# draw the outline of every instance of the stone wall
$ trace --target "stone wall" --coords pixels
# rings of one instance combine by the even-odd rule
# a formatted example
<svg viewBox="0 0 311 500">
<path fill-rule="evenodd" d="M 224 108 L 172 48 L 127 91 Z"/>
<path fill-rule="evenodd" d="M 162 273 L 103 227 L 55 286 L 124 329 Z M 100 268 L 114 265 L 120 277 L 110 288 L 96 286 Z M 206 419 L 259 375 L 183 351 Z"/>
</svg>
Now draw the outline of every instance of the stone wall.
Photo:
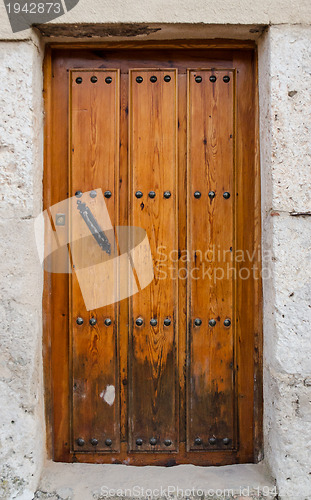
<svg viewBox="0 0 311 500">
<path fill-rule="evenodd" d="M 287 26 L 270 27 L 259 43 L 259 69 L 260 91 L 262 190 L 263 210 L 263 229 L 262 240 L 264 249 L 271 250 L 272 259 L 269 265 L 271 279 L 264 280 L 264 361 L 265 365 L 264 382 L 265 417 L 264 422 L 265 448 L 265 458 L 277 480 L 281 498 L 311 498 L 311 344 L 310 340 L 311 312 L 311 216 L 290 215 L 294 212 L 311 212 L 311 193 L 310 189 L 311 171 L 311 124 L 310 115 L 311 97 L 309 85 L 311 70 L 311 27 Z"/>
<path fill-rule="evenodd" d="M 0 177 L 0 246 L 1 250 L 0 271 L 0 462 L 0 498 L 14 498 L 21 493 L 24 500 L 33 498 L 32 494 L 37 484 L 44 458 L 45 438 L 43 410 L 42 371 L 42 315 L 41 311 L 42 295 L 42 271 L 38 258 L 34 240 L 33 219 L 41 211 L 42 199 L 42 125 L 43 121 L 42 94 L 42 54 L 33 42 L 0 42 L 1 83 L 0 88 L 0 156 L 1 160 Z"/>
</svg>

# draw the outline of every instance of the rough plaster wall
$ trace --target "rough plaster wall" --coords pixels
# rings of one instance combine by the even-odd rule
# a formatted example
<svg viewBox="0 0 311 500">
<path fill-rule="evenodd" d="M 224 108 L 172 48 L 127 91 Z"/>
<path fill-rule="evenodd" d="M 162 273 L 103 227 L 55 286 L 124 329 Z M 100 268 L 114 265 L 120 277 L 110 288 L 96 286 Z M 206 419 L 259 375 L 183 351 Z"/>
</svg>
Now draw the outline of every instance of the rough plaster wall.
<svg viewBox="0 0 311 500">
<path fill-rule="evenodd" d="M 0 47 L 0 59 L 1 75 L 0 98 L 1 117 L 0 126 L 0 201 L 0 247 L 1 251 L 0 270 L 0 468 L 0 498 L 20 498 L 24 500 L 32 500 L 43 462 L 45 434 L 43 427 L 41 337 L 42 271 L 38 263 L 33 233 L 33 219 L 41 209 L 42 191 L 42 76 L 41 66 L 42 59 L 36 46 L 30 42 L 1 42 Z"/>
<path fill-rule="evenodd" d="M 180 23 L 184 22 L 188 23 L 247 24 L 253 24 L 260 23 L 264 24 L 275 23 L 302 23 L 311 21 L 311 8 L 308 0 L 300 0 L 295 4 L 295 8 L 290 0 L 247 0 L 220 0 L 216 2 L 212 0 L 155 0 L 147 2 L 143 0 L 121 0 L 117 2 L 112 2 L 108 0 L 93 0 L 91 4 L 88 0 L 80 0 L 76 7 L 67 13 L 60 22 L 68 23 L 91 22 L 133 22 Z"/>
<path fill-rule="evenodd" d="M 81 23 L 198 23 L 231 25 L 236 24 L 261 24 L 265 25 L 287 23 L 311 23 L 311 5 L 309 0 L 300 0 L 293 4 L 292 0 L 205 0 L 120 0 L 116 1 L 106 0 L 80 0 L 76 6 L 64 15 L 56 19 L 52 23 L 66 23 L 75 25 Z M 1 20 L 0 31 L 0 38 L 23 38 L 31 36 L 30 30 L 13 34 L 10 28 L 5 11 L 4 3 L 0 1 L 0 16 Z"/>
<path fill-rule="evenodd" d="M 267 265 L 271 274 L 271 279 L 264 280 L 264 343 L 265 363 L 264 386 L 265 408 L 265 456 L 277 481 L 281 499 L 311 499 L 311 368 L 310 364 L 311 354 L 310 329 L 311 325 L 311 217 L 291 216 L 291 212 L 311 212 L 310 174 L 311 170 L 310 117 L 311 27 L 284 26 L 272 27 L 259 43 L 259 70 L 260 92 L 263 218 L 263 247 L 272 252 L 272 260 Z"/>
</svg>

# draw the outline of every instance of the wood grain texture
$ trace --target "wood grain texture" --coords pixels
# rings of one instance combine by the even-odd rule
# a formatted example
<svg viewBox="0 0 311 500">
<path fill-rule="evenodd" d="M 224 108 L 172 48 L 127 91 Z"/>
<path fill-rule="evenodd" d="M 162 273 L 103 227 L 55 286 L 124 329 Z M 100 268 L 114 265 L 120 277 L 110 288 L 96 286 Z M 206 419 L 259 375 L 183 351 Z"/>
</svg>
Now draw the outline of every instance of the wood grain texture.
<svg viewBox="0 0 311 500">
<path fill-rule="evenodd" d="M 178 364 L 178 331 L 177 327 L 178 313 L 178 293 L 177 266 L 174 262 L 171 269 L 161 270 L 160 252 L 169 253 L 177 248 L 178 240 L 178 226 L 177 205 L 178 201 L 177 164 L 177 75 L 175 70 L 137 70 L 130 71 L 130 90 L 129 103 L 130 123 L 129 128 L 130 152 L 129 163 L 130 193 L 130 224 L 146 230 L 149 240 L 154 262 L 154 279 L 151 284 L 130 299 L 130 337 L 129 412 L 130 450 L 158 451 L 167 449 L 176 451 L 178 447 L 178 393 L 177 388 Z M 142 326 L 136 326 L 137 317 L 144 321 Z M 158 322 L 156 326 L 149 325 L 152 318 Z M 163 443 L 167 438 L 172 442 L 168 447 Z M 153 447 L 149 441 L 153 438 L 158 441 Z M 139 190 L 144 194 L 139 198 L 134 194 Z M 168 326 L 163 325 L 166 318 L 172 323 Z M 143 439 L 142 445 L 135 444 L 137 439 Z M 170 192 L 170 198 L 163 197 L 166 191 Z M 153 199 L 149 195 L 152 190 L 156 194 Z M 165 76 L 171 77 L 169 82 L 164 81 Z M 139 77 L 144 78 L 141 83 L 136 82 Z"/>
<path fill-rule="evenodd" d="M 60 43 L 62 42 L 56 43 L 54 42 L 47 45 L 53 49 L 75 49 L 79 50 L 84 49 L 88 50 L 93 49 L 104 49 L 109 50 L 113 49 L 124 50 L 130 49 L 147 50 L 158 50 L 162 48 L 166 49 L 181 49 L 185 50 L 194 49 L 228 49 L 232 50 L 237 49 L 256 49 L 256 42 L 252 40 L 223 39 L 189 40 L 182 39 L 184 40 L 142 41 L 119 41 L 115 42 L 109 41 L 94 42 Z"/>
<path fill-rule="evenodd" d="M 107 297 L 118 281 L 117 268 L 114 264 L 117 253 L 116 243 L 113 237 L 113 227 L 118 226 L 119 214 L 118 200 L 119 174 L 119 72 L 113 69 L 108 71 L 71 71 L 71 91 L 70 110 L 71 114 L 70 169 L 70 192 L 73 197 L 71 220 L 72 231 L 70 248 L 74 266 L 71 282 L 70 304 L 71 308 L 71 320 L 70 324 L 72 361 L 72 448 L 77 452 L 84 450 L 118 451 L 120 446 L 119 383 L 118 303 L 116 301 L 102 307 L 98 307 Z M 110 257 L 99 247 L 79 213 L 76 205 L 80 203 L 86 203 L 107 235 L 111 245 Z M 86 301 L 82 293 L 86 286 L 89 297 L 91 310 L 86 309 Z M 101 191 L 113 193 L 110 198 L 100 198 Z M 87 193 L 93 190 L 98 190 L 97 196 L 93 198 Z M 86 192 L 80 199 L 74 196 L 77 191 Z M 97 320 L 96 326 L 91 326 L 89 321 L 92 317 Z M 75 320 L 79 317 L 83 318 L 83 324 L 79 326 Z M 84 439 L 84 445 L 79 447 L 78 438 Z M 111 325 L 105 326 L 105 319 L 111 319 Z M 96 439 L 98 444 L 94 446 L 90 440 Z M 106 77 L 113 79 L 111 83 L 106 83 Z M 86 272 L 86 281 L 83 274 L 82 281 L 80 272 Z M 106 439 L 113 441 L 108 445 Z M 92 83 L 94 76 L 98 80 Z M 113 300 L 113 295 L 108 301 Z"/>
<path fill-rule="evenodd" d="M 42 344 L 43 362 L 44 390 L 45 396 L 44 401 L 45 407 L 46 427 L 47 456 L 50 460 L 53 456 L 52 452 L 53 448 L 54 432 L 53 407 L 53 389 L 52 384 L 53 376 L 51 359 L 52 357 L 52 337 L 53 333 L 51 317 L 51 312 L 53 308 L 52 293 L 52 274 L 48 272 L 44 271 L 44 280 L 42 304 L 43 322 L 43 335 Z M 52 64 L 51 49 L 47 47 L 44 60 L 44 85 L 43 89 L 44 105 L 45 112 L 49 118 L 44 124 L 44 164 L 45 166 L 43 174 L 43 209 L 46 210 L 49 206 L 49 201 L 51 197 L 52 182 L 51 181 L 51 164 L 52 158 L 51 156 L 52 122 L 51 118 L 52 114 L 52 94 L 51 90 L 52 84 Z M 46 248 L 50 244 L 49 237 L 45 232 L 45 244 Z"/>
<path fill-rule="evenodd" d="M 178 111 L 178 185 L 176 181 L 178 241 L 175 246 L 178 256 L 176 267 L 181 277 L 186 263 L 182 261 L 181 252 L 187 248 L 187 185 L 192 182 L 187 171 L 187 68 L 217 68 L 218 73 L 230 68 L 236 72 L 236 93 L 232 96 L 235 121 L 235 181 L 236 189 L 234 224 L 239 230 L 234 232 L 233 248 L 249 250 L 250 254 L 260 245 L 260 180 L 258 159 L 256 75 L 253 45 L 232 45 L 230 41 L 198 43 L 173 41 L 168 44 L 152 42 L 149 46 L 139 43 L 80 45 L 53 48 L 47 57 L 45 66 L 46 112 L 47 116 L 45 152 L 44 199 L 45 209 L 73 194 L 73 185 L 69 192 L 70 166 L 68 159 L 69 143 L 69 74 L 73 67 L 87 73 L 120 69 L 120 125 L 118 154 L 120 159 L 119 172 L 115 177 L 115 193 L 119 195 L 118 208 L 120 226 L 129 224 L 133 206 L 128 195 L 134 192 L 129 186 L 128 170 L 129 138 L 129 74 L 133 68 L 142 68 L 147 72 L 154 68 L 178 68 L 176 112 Z M 262 362 L 261 279 L 249 280 L 238 283 L 232 317 L 235 321 L 234 361 L 235 399 L 233 413 L 237 422 L 231 422 L 235 433 L 235 442 L 226 447 L 200 449 L 192 444 L 193 436 L 186 442 L 187 401 L 185 389 L 190 387 L 187 377 L 186 358 L 190 341 L 189 322 L 193 311 L 187 310 L 186 280 L 178 279 L 178 308 L 174 336 L 170 333 L 165 339 L 174 347 L 175 409 L 170 405 L 168 423 L 172 426 L 171 413 L 175 414 L 174 431 L 180 435 L 174 443 L 178 452 L 159 447 L 143 451 L 135 450 L 133 432 L 130 438 L 131 379 L 132 335 L 133 319 L 126 299 L 119 301 L 119 310 L 115 317 L 119 324 L 119 347 L 117 357 L 121 416 L 120 425 L 121 441 L 117 451 L 108 451 L 102 441 L 97 452 L 89 444 L 83 449 L 74 444 L 70 401 L 73 395 L 71 322 L 69 304 L 70 294 L 68 274 L 50 274 L 45 272 L 44 323 L 45 334 L 44 357 L 45 382 L 47 395 L 48 435 L 54 434 L 50 452 L 57 461 L 74 461 L 96 463 L 124 463 L 134 465 L 170 465 L 184 463 L 203 465 L 220 465 L 255 461 L 261 456 L 262 386 Z M 216 338 L 224 343 L 220 351 L 229 361 L 234 327 L 226 337 L 220 329 Z M 203 337 L 204 352 L 216 360 L 217 345 Z M 80 347 L 91 353 L 89 367 L 97 358 L 99 353 L 82 340 Z M 238 263 L 237 268 L 256 266 L 260 272 L 260 255 L 256 254 L 248 264 Z M 100 324 L 88 338 L 100 346 L 102 339 Z M 81 367 L 90 378 L 98 376 L 96 370 Z M 109 212 L 113 217 L 116 200 L 110 198 Z M 221 421 L 231 425 L 223 406 Z M 94 187 L 92 177 L 90 184 L 86 178 L 85 190 Z M 147 184 L 150 180 L 145 170 L 142 180 Z M 212 222 L 213 229 L 220 222 L 214 215 Z M 88 434 L 85 440 L 91 439 L 91 427 L 86 425 Z M 199 190 L 206 189 L 206 178 L 200 184 Z M 207 426 L 205 440 L 209 437 L 211 428 Z M 94 313 L 102 323 L 104 315 L 97 316 L 98 309 Z M 156 361 L 156 356 L 149 353 L 147 357 Z M 198 362 L 203 361 L 203 354 L 199 352 Z M 204 425 L 206 416 L 202 413 L 200 418 Z M 209 230 L 203 228 L 201 239 Z M 219 427 L 223 434 L 229 428 Z M 200 211 L 198 220 L 205 220 Z M 149 216 L 154 216 L 149 207 Z M 144 339 L 139 337 L 142 347 Z M 210 300 L 207 296 L 206 308 Z M 219 212 L 221 218 L 222 205 Z"/>
<path fill-rule="evenodd" d="M 189 263 L 188 270 L 189 339 L 188 343 L 189 369 L 187 409 L 188 436 L 188 449 L 221 449 L 235 447 L 234 382 L 234 310 L 235 280 L 232 257 L 234 250 L 234 123 L 234 75 L 233 71 L 199 70 L 189 71 L 188 88 L 188 250 Z M 224 320 L 230 320 L 231 326 L 224 326 Z M 224 199 L 224 193 L 230 193 L 230 199 Z M 200 326 L 195 325 L 195 319 L 202 321 Z M 229 77 L 230 81 L 225 83 L 223 77 Z M 202 442 L 197 445 L 194 441 L 199 438 Z M 228 444 L 223 443 L 224 438 L 230 439 Z M 215 321 L 215 326 L 210 326 L 209 321 Z M 200 197 L 196 198 L 194 193 L 199 193 Z"/>
<path fill-rule="evenodd" d="M 178 321 L 179 371 L 179 414 L 180 446 L 180 452 L 186 441 L 186 378 L 187 370 L 186 366 L 187 316 L 187 279 L 185 279 L 185 268 L 187 264 L 184 259 L 179 258 L 180 250 L 187 248 L 187 205 L 185 201 L 187 198 L 187 73 L 179 73 L 178 80 L 178 165 L 179 172 L 178 179 L 178 189 L 179 193 L 178 200 L 178 271 L 179 313 Z"/>
<path fill-rule="evenodd" d="M 67 456 L 70 449 L 70 405 L 69 386 L 70 382 L 69 371 L 69 289 L 68 274 L 62 274 L 48 273 L 49 277 L 48 301 L 50 309 L 46 308 L 47 314 L 46 320 L 49 325 L 51 333 L 50 363 L 52 377 L 51 381 L 53 408 L 52 412 L 53 426 L 53 445 L 52 452 L 55 458 Z M 68 99 L 69 95 L 68 88 L 68 72 L 63 73 L 61 66 L 55 66 L 52 59 L 50 79 L 50 92 L 51 106 L 49 118 L 49 140 L 45 143 L 47 160 L 44 182 L 44 204 L 45 210 L 69 196 L 68 186 Z M 60 181 L 54 181 L 58 177 Z"/>
<path fill-rule="evenodd" d="M 258 158 L 256 162 L 256 107 L 254 103 L 255 87 L 254 68 L 254 54 L 242 53 L 239 58 L 236 83 L 237 87 L 236 118 L 237 128 L 236 149 L 237 175 L 236 224 L 238 228 L 244 228 L 243 232 L 239 230 L 236 235 L 236 248 L 244 250 L 245 260 L 237 262 L 237 271 L 239 275 L 244 277 L 237 290 L 236 317 L 237 336 L 236 343 L 237 376 L 238 425 L 239 433 L 239 455 L 247 460 L 254 456 L 254 431 L 256 426 L 255 422 L 254 405 L 255 400 L 254 387 L 259 387 L 259 393 L 256 401 L 262 401 L 260 393 L 260 386 L 262 379 L 260 363 L 256 361 L 258 350 L 261 351 L 261 315 L 259 311 L 261 303 L 260 227 L 260 200 L 258 191 L 260 185 L 258 173 Z M 249 383 L 257 371 L 260 379 L 259 386 Z M 255 413 L 260 417 L 260 411 Z M 245 279 L 248 275 L 252 279 Z M 263 407 L 255 405 L 258 409 Z"/>
<path fill-rule="evenodd" d="M 120 165 L 119 188 L 120 212 L 120 223 L 124 225 L 128 223 L 128 149 L 128 86 L 129 88 L 128 74 L 121 74 L 120 98 L 121 102 L 120 139 Z M 128 299 L 119 301 L 119 321 L 120 327 L 119 331 L 120 339 L 120 378 L 121 382 L 120 387 L 121 415 L 121 447 L 127 451 L 128 429 L 128 368 L 129 316 Z"/>
</svg>

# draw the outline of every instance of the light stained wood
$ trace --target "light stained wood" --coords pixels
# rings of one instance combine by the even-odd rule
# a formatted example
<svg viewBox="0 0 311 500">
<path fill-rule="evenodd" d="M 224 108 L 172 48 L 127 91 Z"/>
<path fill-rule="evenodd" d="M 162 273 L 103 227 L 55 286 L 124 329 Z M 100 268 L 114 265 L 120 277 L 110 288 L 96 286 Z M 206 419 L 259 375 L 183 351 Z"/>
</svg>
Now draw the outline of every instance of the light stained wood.
<svg viewBox="0 0 311 500">
<path fill-rule="evenodd" d="M 138 69 L 130 71 L 130 85 L 129 108 L 130 117 L 129 132 L 129 178 L 130 222 L 131 226 L 143 228 L 147 233 L 153 258 L 154 278 L 151 284 L 130 298 L 130 339 L 129 356 L 130 362 L 129 385 L 129 412 L 130 450 L 178 450 L 178 386 L 177 382 L 178 350 L 178 287 L 176 262 L 163 269 L 160 261 L 162 253 L 169 255 L 172 250 L 176 250 L 178 243 L 178 203 L 177 122 L 177 75 L 175 70 L 145 70 Z M 143 326 L 136 326 L 136 318 L 142 318 Z M 157 326 L 150 326 L 150 319 L 157 319 Z M 158 443 L 154 446 L 150 445 L 150 438 L 155 438 Z M 163 442 L 169 438 L 172 443 L 168 448 Z M 164 198 L 165 191 L 170 191 L 171 195 L 168 199 Z M 170 327 L 163 324 L 166 318 L 171 321 Z M 143 439 L 143 444 L 139 446 L 135 443 L 137 439 Z M 144 195 L 139 199 L 135 195 L 138 190 Z M 151 191 L 155 191 L 155 199 L 148 196 Z M 170 76 L 170 82 L 164 82 L 164 76 Z M 137 77 L 143 77 L 141 84 L 136 81 Z M 149 80 L 154 76 L 158 80 L 153 83 Z"/>
<path fill-rule="evenodd" d="M 236 183 L 238 195 L 236 201 L 236 224 L 238 228 L 247 228 L 247 230 L 238 230 L 236 237 L 236 247 L 242 249 L 247 257 L 244 261 L 237 262 L 237 273 L 244 277 L 237 290 L 236 313 L 237 337 L 236 347 L 237 355 L 237 391 L 239 442 L 239 456 L 245 456 L 252 457 L 254 452 L 254 431 L 258 417 L 263 409 L 254 412 L 254 388 L 257 384 L 250 384 L 249 380 L 254 379 L 254 373 L 258 374 L 261 370 L 260 365 L 256 363 L 256 350 L 261 344 L 261 315 L 258 310 L 261 306 L 260 296 L 261 284 L 261 269 L 258 251 L 260 252 L 260 240 L 259 236 L 260 226 L 260 201 L 258 195 L 258 191 L 260 184 L 256 159 L 256 107 L 252 98 L 255 94 L 254 59 L 242 53 L 239 58 L 236 81 L 237 89 L 237 96 L 236 117 L 238 134 L 236 140 L 236 148 L 237 176 Z M 256 279 L 244 279 L 248 274 Z M 259 388 L 262 382 L 260 374 Z"/>
<path fill-rule="evenodd" d="M 163 48 L 167 50 L 172 49 L 181 49 L 185 50 L 194 49 L 228 49 L 232 50 L 237 49 L 256 49 L 256 42 L 252 40 L 222 39 L 202 40 L 189 40 L 141 41 L 122 41 L 114 42 L 110 41 L 104 42 L 95 42 L 59 43 L 52 43 L 48 45 L 53 49 L 74 49 L 83 50 L 100 49 L 131 50 L 135 49 L 142 50 L 157 50 Z"/>
<path fill-rule="evenodd" d="M 74 266 L 71 282 L 71 320 L 70 324 L 72 377 L 72 450 L 81 451 L 77 441 L 81 437 L 85 442 L 82 450 L 93 451 L 118 451 L 120 446 L 119 381 L 118 302 L 114 300 L 117 295 L 118 269 L 115 264 L 118 254 L 113 228 L 119 225 L 119 108 L 119 71 L 114 69 L 98 71 L 71 71 L 71 77 L 70 194 L 73 198 L 71 209 L 71 223 L 72 231 L 70 247 Z M 101 249 L 92 235 L 77 209 L 78 202 L 87 204 L 111 243 L 111 252 L 110 256 Z M 97 196 L 93 198 L 88 193 L 92 190 L 98 190 Z M 107 190 L 113 193 L 109 199 L 102 196 Z M 79 317 L 84 319 L 83 325 L 78 325 L 75 320 Z M 91 317 L 98 321 L 94 327 L 89 324 Z M 77 191 L 85 193 L 81 198 L 74 197 Z M 104 322 L 108 317 L 113 323 L 107 327 Z M 90 443 L 92 439 L 99 441 L 96 447 Z M 110 84 L 104 82 L 107 77 L 113 78 Z M 91 77 L 97 77 L 97 82 L 92 84 Z M 87 290 L 88 302 L 83 296 Z M 82 78 L 82 83 L 77 83 L 77 78 Z M 112 441 L 111 445 L 106 444 L 107 439 Z M 105 306 L 106 300 L 113 302 Z"/>
<path fill-rule="evenodd" d="M 187 196 L 188 206 L 188 253 L 189 257 L 188 276 L 189 337 L 188 342 L 189 370 L 188 376 L 187 423 L 188 450 L 192 450 L 235 448 L 236 439 L 234 405 L 234 334 L 235 328 L 234 305 L 235 293 L 234 259 L 234 207 L 235 203 L 234 180 L 234 71 L 214 71 L 197 69 L 188 71 L 188 190 Z M 225 328 L 224 323 L 226 319 L 231 321 L 231 326 Z M 230 194 L 229 200 L 222 197 L 226 191 Z M 199 326 L 194 325 L 195 318 L 203 323 Z M 209 324 L 210 319 L 217 323 L 213 328 Z M 195 444 L 195 438 L 200 438 L 203 443 Z M 230 77 L 229 83 L 224 83 L 223 78 Z M 223 444 L 224 437 L 230 440 L 228 444 Z M 209 196 L 210 192 L 216 193 L 214 199 Z M 199 198 L 194 197 L 196 192 L 201 194 Z M 211 82 L 210 78 L 216 78 L 216 82 Z M 215 443 L 208 441 L 215 438 Z"/>
<path fill-rule="evenodd" d="M 119 189 L 120 211 L 120 224 L 127 224 L 128 220 L 128 89 L 129 83 L 127 74 L 121 74 L 120 99 L 121 103 L 120 138 L 120 166 Z M 121 382 L 120 386 L 121 424 L 121 446 L 123 446 L 123 453 L 125 448 L 125 454 L 127 445 L 128 433 L 128 345 L 129 337 L 128 333 L 129 327 L 129 322 L 128 299 L 119 301 L 119 317 L 120 327 L 119 331 L 120 339 L 120 378 Z"/>
</svg>

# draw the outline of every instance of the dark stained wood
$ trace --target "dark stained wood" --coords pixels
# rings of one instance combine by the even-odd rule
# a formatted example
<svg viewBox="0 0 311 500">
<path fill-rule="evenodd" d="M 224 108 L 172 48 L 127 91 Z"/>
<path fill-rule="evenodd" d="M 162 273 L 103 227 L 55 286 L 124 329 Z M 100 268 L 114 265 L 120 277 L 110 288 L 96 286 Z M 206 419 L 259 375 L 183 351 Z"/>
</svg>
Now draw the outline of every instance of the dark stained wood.
<svg viewBox="0 0 311 500">
<path fill-rule="evenodd" d="M 187 445 L 189 450 L 208 450 L 235 448 L 236 438 L 235 426 L 234 361 L 234 341 L 235 321 L 234 312 L 235 288 L 234 263 L 232 259 L 234 252 L 234 207 L 235 203 L 234 180 L 234 72 L 229 70 L 218 71 L 202 70 L 189 70 L 188 89 L 188 191 L 187 195 L 188 207 L 188 301 L 189 313 L 188 318 L 189 338 L 188 342 L 189 372 L 187 398 Z M 203 323 L 199 326 L 194 325 L 195 318 Z M 230 320 L 231 326 L 224 326 L 224 320 Z M 225 192 L 230 194 L 229 200 L 222 197 Z M 217 322 L 213 328 L 208 324 L 211 320 Z M 230 78 L 229 84 L 223 81 L 224 76 Z M 197 437 L 201 440 L 201 444 L 194 444 Z M 214 198 L 209 197 L 210 192 L 216 193 Z M 195 192 L 200 193 L 200 197 L 195 199 Z M 223 441 L 224 438 L 230 440 L 226 445 Z M 216 82 L 211 82 L 209 78 L 216 78 Z M 197 83 L 196 79 L 201 77 L 202 81 Z"/>
<path fill-rule="evenodd" d="M 187 73 L 180 73 L 178 79 L 178 103 L 179 107 L 178 114 L 178 166 L 179 170 L 178 181 L 178 188 L 179 192 L 178 201 L 178 250 L 187 249 L 187 205 L 185 201 L 187 198 Z M 187 266 L 187 260 L 178 256 L 178 270 L 179 314 L 178 320 L 179 370 L 179 426 L 181 447 L 185 445 L 186 439 L 186 376 L 187 372 L 186 361 L 186 351 L 187 313 L 187 282 L 186 278 Z M 175 258 L 177 259 L 176 253 Z"/>
<path fill-rule="evenodd" d="M 236 71 L 236 92 L 231 86 L 235 136 L 235 148 L 232 153 L 236 169 L 229 173 L 236 186 L 236 196 L 222 202 L 218 212 L 228 223 L 234 215 L 232 231 L 233 248 L 247 250 L 252 255 L 260 244 L 260 186 L 258 148 L 256 73 L 253 42 L 234 43 L 230 41 L 184 42 L 173 41 L 168 43 L 127 43 L 63 46 L 55 46 L 47 56 L 45 66 L 46 138 L 45 151 L 44 206 L 48 208 L 73 194 L 75 187 L 69 188 L 69 70 L 83 69 L 87 74 L 96 71 L 120 69 L 120 107 L 119 160 L 119 174 L 115 175 L 115 192 L 120 201 L 109 199 L 108 209 L 112 219 L 118 211 L 120 226 L 128 225 L 133 213 L 127 194 L 133 192 L 128 184 L 129 74 L 133 68 L 142 68 L 146 73 L 151 69 L 169 68 L 173 73 L 177 70 L 178 94 L 175 105 L 178 116 L 178 179 L 176 183 L 176 240 L 174 245 L 180 256 L 174 264 L 179 271 L 178 290 L 176 285 L 175 302 L 174 333 L 158 336 L 170 346 L 163 359 L 167 363 L 157 363 L 159 342 L 153 353 L 145 353 L 146 359 L 153 360 L 164 379 L 170 377 L 167 387 L 174 387 L 174 394 L 168 398 L 167 430 L 174 433 L 174 446 L 178 452 L 160 446 L 154 451 L 147 444 L 144 452 L 136 450 L 133 428 L 127 428 L 133 421 L 131 394 L 133 342 L 138 342 L 139 361 L 143 355 L 143 343 L 149 345 L 147 339 L 131 334 L 132 318 L 129 314 L 128 299 L 121 300 L 112 312 L 119 327 L 108 340 L 109 351 L 114 353 L 113 369 L 104 363 L 102 350 L 97 348 L 103 343 L 102 326 L 84 328 L 89 332 L 83 338 L 76 333 L 71 341 L 72 324 L 69 316 L 70 292 L 68 275 L 45 273 L 44 310 L 45 343 L 44 348 L 44 367 L 47 392 L 48 436 L 54 435 L 50 451 L 55 460 L 100 463 L 123 463 L 135 465 L 160 465 L 186 463 L 217 465 L 256 461 L 261 454 L 262 374 L 261 279 L 242 280 L 236 283 L 236 290 L 225 289 L 227 299 L 232 294 L 232 317 L 236 319 L 231 328 L 221 330 L 217 321 L 217 338 L 204 337 L 197 344 L 198 359 L 201 364 L 205 353 L 213 361 L 217 377 L 224 378 L 218 387 L 228 387 L 232 375 L 231 391 L 221 406 L 221 420 L 216 414 L 215 432 L 231 431 L 229 449 L 221 445 L 215 451 L 209 444 L 204 451 L 193 445 L 185 387 L 190 397 L 186 363 L 186 334 L 193 311 L 187 310 L 186 280 L 182 279 L 185 265 L 180 253 L 187 248 L 187 189 L 192 181 L 187 172 L 187 69 L 192 68 L 225 70 Z M 75 445 L 77 427 L 70 413 L 73 383 L 71 363 L 76 359 L 79 378 L 84 369 L 85 379 L 101 379 L 96 367 L 99 357 L 106 372 L 115 370 L 115 381 L 119 386 L 114 410 L 118 413 L 107 424 L 100 420 L 98 407 L 93 401 L 88 409 L 78 397 L 75 402 L 78 411 L 75 422 L 81 421 L 87 444 L 83 451 Z M 111 452 L 101 440 L 99 451 L 95 452 L 88 442 L 98 428 L 106 435 L 105 424 L 116 436 Z M 225 108 L 219 109 L 222 102 L 229 103 L 228 96 L 216 92 L 217 110 L 216 114 L 225 124 L 219 133 L 224 134 L 228 123 Z M 205 444 L 212 428 L 206 421 L 213 415 L 200 412 L 191 425 L 203 423 Z M 219 352 L 227 364 L 233 356 L 233 371 L 225 370 L 225 376 L 215 363 Z M 145 289 L 147 298 L 142 303 L 146 315 L 157 308 L 154 296 L 148 305 L 151 284 Z M 236 263 L 237 270 L 255 265 L 260 274 L 260 258 L 257 251 L 251 263 Z M 197 296 L 206 316 L 214 298 Z M 92 189 L 94 179 L 87 173 L 83 179 L 83 190 Z M 220 222 L 208 203 L 208 213 L 212 220 L 213 233 Z M 144 398 L 149 381 L 145 380 L 134 397 Z M 143 177 L 145 192 L 153 181 L 149 171 Z M 85 367 L 79 365 L 83 349 L 89 353 Z M 227 246 L 230 234 L 221 231 L 218 235 Z M 151 223 L 145 208 L 144 219 L 139 221 L 148 228 Z M 97 309 L 91 312 L 102 324 L 104 315 Z M 151 417 L 148 413 L 138 418 L 156 422 L 155 412 Z M 205 406 L 217 392 L 203 396 Z M 82 166 L 84 153 L 81 149 L 76 161 Z M 205 227 L 200 236 L 203 242 L 210 229 Z M 217 296 L 229 285 L 217 285 Z M 208 189 L 205 177 L 198 190 Z M 232 406 L 231 395 L 235 395 L 231 416 L 226 408 Z M 97 395 L 96 382 L 87 382 Z M 132 298 L 139 302 L 144 290 Z M 97 120 L 102 121 L 99 111 L 94 110 Z M 89 143 L 82 133 L 79 142 Z M 204 215 L 200 212 L 197 219 L 204 222 Z M 161 301 L 161 311 L 169 302 Z M 193 332 L 189 331 L 188 341 L 192 341 Z M 186 444 L 186 420 L 189 440 Z M 167 372 L 166 366 L 174 367 L 173 371 Z M 150 426 L 146 434 L 146 444 L 150 433 Z M 171 359 L 165 358 L 168 352 L 172 353 Z M 143 403 L 148 407 L 149 395 Z M 76 290 L 74 302 L 79 300 Z M 155 217 L 149 208 L 149 217 Z M 136 217 L 143 217 L 139 210 Z M 144 373 L 141 366 L 137 373 Z M 216 300 L 213 307 L 220 306 Z"/>
</svg>

